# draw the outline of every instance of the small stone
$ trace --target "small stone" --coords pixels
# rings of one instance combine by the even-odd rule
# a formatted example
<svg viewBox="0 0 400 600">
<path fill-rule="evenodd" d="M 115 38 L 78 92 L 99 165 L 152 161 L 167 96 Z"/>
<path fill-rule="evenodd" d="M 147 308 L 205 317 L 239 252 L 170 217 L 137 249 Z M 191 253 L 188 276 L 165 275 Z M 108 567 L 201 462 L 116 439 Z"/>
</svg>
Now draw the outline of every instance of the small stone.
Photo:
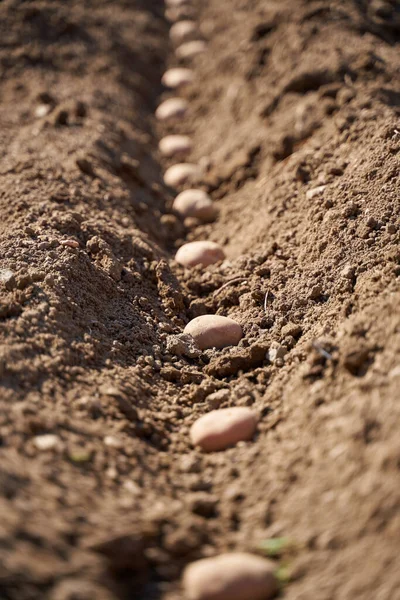
<svg viewBox="0 0 400 600">
<path fill-rule="evenodd" d="M 10 290 L 14 288 L 16 284 L 15 275 L 15 273 L 11 270 L 6 268 L 4 269 L 0 269 L 0 282 L 2 282 L 7 289 Z"/>
<path fill-rule="evenodd" d="M 60 245 L 72 248 L 79 248 L 79 242 L 75 240 L 71 239 L 66 239 L 68 240 L 62 240 L 60 241 Z"/>
<path fill-rule="evenodd" d="M 325 190 L 327 186 L 326 185 L 322 185 L 315 188 L 311 189 L 306 192 L 306 199 L 309 200 L 310 200 L 317 196 L 321 195 L 324 190 Z"/>
<path fill-rule="evenodd" d="M 238 552 L 222 554 L 216 557 L 207 558 L 191 563 L 185 570 L 183 576 L 183 586 L 186 600 L 268 600 L 273 597 L 278 590 L 278 583 L 274 573 L 276 568 L 275 564 L 268 560 L 251 554 Z"/>
<path fill-rule="evenodd" d="M 345 265 L 341 272 L 341 276 L 347 279 L 353 279 L 355 274 L 355 269 L 350 264 L 346 264 L 348 265 Z"/>
<path fill-rule="evenodd" d="M 281 345 L 277 342 L 272 342 L 268 352 L 267 353 L 267 357 L 270 362 L 273 363 L 279 359 L 283 359 L 283 358 L 287 352 L 287 349 L 283 346 Z"/>
<path fill-rule="evenodd" d="M 173 43 L 177 45 L 185 42 L 193 40 L 193 38 L 197 36 L 197 25 L 195 21 L 185 19 L 173 24 L 170 29 L 170 38 Z"/>
<path fill-rule="evenodd" d="M 183 245 L 176 253 L 175 260 L 180 264 L 186 267 L 192 267 L 199 265 L 205 267 L 225 259 L 225 254 L 221 246 L 215 242 L 207 241 L 195 241 Z"/>
<path fill-rule="evenodd" d="M 159 143 L 159 149 L 162 155 L 168 157 L 178 156 L 182 156 L 186 155 L 192 151 L 193 145 L 189 137 L 182 135 L 170 135 L 161 139 Z"/>
<path fill-rule="evenodd" d="M 118 449 L 123 448 L 124 445 L 122 441 L 116 437 L 111 435 L 104 437 L 104 443 L 106 446 Z"/>
<path fill-rule="evenodd" d="M 180 193 L 175 199 L 173 205 L 173 209 L 185 218 L 194 218 L 204 222 L 210 222 L 214 220 L 218 214 L 218 210 L 209 195 L 204 191 L 197 189 L 189 189 Z"/>
<path fill-rule="evenodd" d="M 200 446 L 204 451 L 209 452 L 223 450 L 242 441 L 247 441 L 251 439 L 256 431 L 257 423 L 257 418 L 254 412 L 250 409 L 246 407 L 234 407 L 212 411 L 199 418 L 192 426 L 190 432 L 191 444 Z"/>
<path fill-rule="evenodd" d="M 200 54 L 206 52 L 207 46 L 205 42 L 201 40 L 196 41 L 191 41 L 181 44 L 176 50 L 176 54 L 177 58 L 182 59 L 187 59 L 192 58 Z"/>
<path fill-rule="evenodd" d="M 199 181 L 202 175 L 202 171 L 199 166 L 194 164 L 188 163 L 179 163 L 172 166 L 165 172 L 164 177 L 164 181 L 167 186 L 174 188 L 181 186 L 185 184 Z"/>
<path fill-rule="evenodd" d="M 162 83 L 163 85 L 172 89 L 176 89 L 189 84 L 194 81 L 194 74 L 192 70 L 185 68 L 173 68 L 165 72 L 162 78 Z"/>
<path fill-rule="evenodd" d="M 192 335 L 198 347 L 203 350 L 209 348 L 222 348 L 233 345 L 237 345 L 243 336 L 242 327 L 235 321 L 227 317 L 216 315 L 201 315 L 190 321 L 184 329 L 184 333 Z"/>
<path fill-rule="evenodd" d="M 188 104 L 186 100 L 179 98 L 170 98 L 161 103 L 156 110 L 155 115 L 158 120 L 163 121 L 168 121 L 176 119 L 180 119 L 184 117 L 188 109 Z"/>
<path fill-rule="evenodd" d="M 60 441 L 60 439 L 57 435 L 53 434 L 45 434 L 37 436 L 32 440 L 36 448 L 41 451 L 46 451 L 51 450 L 57 447 Z"/>
<path fill-rule="evenodd" d="M 35 110 L 35 116 L 38 118 L 42 118 L 48 115 L 52 108 L 49 104 L 42 104 L 38 106 L 37 106 Z"/>
</svg>

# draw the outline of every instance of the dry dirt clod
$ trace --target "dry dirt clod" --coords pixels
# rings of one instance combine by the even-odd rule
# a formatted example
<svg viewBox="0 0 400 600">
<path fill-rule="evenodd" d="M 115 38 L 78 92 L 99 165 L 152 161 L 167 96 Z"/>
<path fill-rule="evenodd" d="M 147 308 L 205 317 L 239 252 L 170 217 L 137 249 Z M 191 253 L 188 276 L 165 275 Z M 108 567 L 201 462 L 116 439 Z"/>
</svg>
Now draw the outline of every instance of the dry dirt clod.
<svg viewBox="0 0 400 600">
<path fill-rule="evenodd" d="M 175 260 L 182 265 L 186 267 L 192 267 L 199 265 L 205 267 L 218 262 L 224 260 L 225 254 L 221 246 L 215 242 L 209 241 L 195 241 L 183 245 L 176 253 Z"/>
<path fill-rule="evenodd" d="M 176 89 L 189 84 L 194 81 L 194 74 L 191 69 L 183 68 L 172 68 L 165 72 L 162 78 L 163 85 L 172 89 Z"/>
<path fill-rule="evenodd" d="M 177 58 L 182 59 L 189 59 L 194 57 L 205 52 L 207 48 L 207 44 L 201 40 L 186 42 L 178 47 L 176 50 L 176 54 Z"/>
<path fill-rule="evenodd" d="M 181 334 L 177 335 L 172 335 L 167 337 L 166 344 L 166 351 L 177 356 L 186 356 L 190 358 L 196 358 L 201 355 L 201 351 L 197 348 L 191 335 L 185 334 Z"/>
<path fill-rule="evenodd" d="M 199 220 L 203 222 L 210 222 L 214 220 L 218 214 L 218 210 L 209 195 L 204 191 L 197 189 L 189 189 L 180 193 L 175 199 L 172 208 L 185 218 L 191 217 Z"/>
<path fill-rule="evenodd" d="M 205 349 L 214 347 L 219 349 L 233 345 L 237 345 L 243 336 L 242 327 L 235 321 L 231 318 L 217 315 L 201 315 L 189 322 L 183 332 L 192 335 L 196 343 L 200 349 Z"/>
<path fill-rule="evenodd" d="M 242 441 L 250 440 L 254 435 L 257 425 L 257 418 L 254 412 L 250 409 L 246 407 L 234 407 L 212 411 L 202 416 L 194 423 L 190 431 L 191 444 L 200 446 L 204 451 L 209 452 L 223 450 Z"/>
<path fill-rule="evenodd" d="M 183 587 L 188 600 L 267 600 L 273 597 L 278 589 L 278 583 L 274 574 L 275 566 L 272 562 L 257 556 L 245 553 L 227 553 L 219 556 L 200 560 L 189 565 L 185 570 L 183 576 Z"/>
<path fill-rule="evenodd" d="M 161 139 L 159 143 L 159 149 L 162 155 L 167 157 L 180 156 L 184 156 L 190 153 L 192 149 L 193 145 L 190 138 L 188 136 L 180 135 L 170 135 Z"/>
<path fill-rule="evenodd" d="M 183 185 L 187 183 L 194 183 L 199 181 L 201 177 L 202 172 L 199 166 L 194 164 L 188 163 L 179 163 L 168 168 L 164 175 L 164 180 L 165 184 L 171 187 L 175 188 Z"/>
<path fill-rule="evenodd" d="M 161 103 L 156 110 L 155 115 L 158 120 L 163 121 L 169 121 L 177 119 L 182 119 L 185 115 L 188 109 L 188 104 L 186 100 L 179 98 L 170 98 Z"/>
</svg>

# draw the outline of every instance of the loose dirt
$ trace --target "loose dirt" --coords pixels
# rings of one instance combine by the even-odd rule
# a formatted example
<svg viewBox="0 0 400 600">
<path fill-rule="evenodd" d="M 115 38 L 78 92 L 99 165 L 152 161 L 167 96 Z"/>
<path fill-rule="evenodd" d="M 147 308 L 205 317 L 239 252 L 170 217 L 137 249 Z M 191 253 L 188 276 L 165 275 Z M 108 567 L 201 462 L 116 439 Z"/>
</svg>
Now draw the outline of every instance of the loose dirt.
<svg viewBox="0 0 400 600">
<path fill-rule="evenodd" d="M 0 337 L 0 598 L 6 600 L 79 600 L 184 599 L 179 578 L 191 561 L 232 551 L 263 553 L 266 539 L 287 538 L 291 542 L 273 554 L 287 600 L 395 600 L 400 597 L 400 571 L 398 567 L 399 514 L 400 256 L 399 242 L 400 58 L 400 8 L 397 1 L 197 0 L 180 14 L 198 22 L 208 50 L 192 59 L 175 59 L 162 0 L 91 0 L 66 2 L 5 0 L 0 5 Z M 220 210 L 217 221 L 205 225 L 171 211 L 175 194 L 163 182 L 163 174 L 175 161 L 161 156 L 157 143 L 167 134 L 189 135 L 194 145 L 188 162 L 199 163 L 205 174 L 201 185 Z M 223 452 L 206 454 L 190 446 L 191 425 L 208 411 L 236 406 L 251 406 L 259 418 L 256 437 Z M 192 318 L 213 313 L 233 318 L 245 333 L 238 346 L 200 351 L 181 331 Z M 169 124 L 156 122 L 155 108 L 172 95 L 160 86 L 163 72 L 178 65 L 193 68 L 196 80 L 178 93 L 190 105 L 185 120 Z M 216 265 L 186 270 L 172 259 L 182 243 L 207 239 L 223 245 L 228 259 Z"/>
</svg>

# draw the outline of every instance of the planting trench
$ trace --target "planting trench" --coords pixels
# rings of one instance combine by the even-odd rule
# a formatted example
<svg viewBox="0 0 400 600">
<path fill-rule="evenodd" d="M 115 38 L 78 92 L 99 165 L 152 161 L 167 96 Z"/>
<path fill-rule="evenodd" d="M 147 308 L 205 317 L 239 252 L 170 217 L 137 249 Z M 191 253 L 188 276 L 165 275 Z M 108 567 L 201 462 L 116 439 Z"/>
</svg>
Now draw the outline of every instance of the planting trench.
<svg viewBox="0 0 400 600">
<path fill-rule="evenodd" d="M 1 230 L 0 559 L 0 597 L 8 600 L 51 599 L 183 598 L 180 580 L 184 566 L 200 558 L 237 550 L 264 555 L 278 546 L 274 559 L 287 599 L 396 599 L 400 585 L 397 564 L 399 525 L 398 443 L 399 333 L 399 8 L 397 2 L 194 1 L 185 11 L 197 22 L 207 43 L 207 52 L 183 64 L 193 69 L 196 80 L 178 93 L 190 105 L 186 118 L 170 127 L 156 122 L 153 114 L 161 101 L 173 95 L 160 85 L 164 70 L 178 64 L 169 40 L 162 1 L 8 2 L 1 4 L 0 173 Z M 175 193 L 163 184 L 163 172 L 175 162 L 161 158 L 156 145 L 166 133 L 190 135 L 194 147 L 188 159 L 205 169 L 200 187 L 210 194 L 220 213 L 212 224 L 183 221 L 171 208 Z M 190 445 L 191 424 L 210 410 L 249 407 L 259 416 L 255 438 L 220 452 L 203 453 Z M 204 314 L 227 315 L 241 324 L 244 336 L 237 346 L 200 352 L 175 338 L 190 320 Z M 210 240 L 222 244 L 228 260 L 206 268 L 185 269 L 172 260 L 178 247 L 193 240 Z"/>
</svg>

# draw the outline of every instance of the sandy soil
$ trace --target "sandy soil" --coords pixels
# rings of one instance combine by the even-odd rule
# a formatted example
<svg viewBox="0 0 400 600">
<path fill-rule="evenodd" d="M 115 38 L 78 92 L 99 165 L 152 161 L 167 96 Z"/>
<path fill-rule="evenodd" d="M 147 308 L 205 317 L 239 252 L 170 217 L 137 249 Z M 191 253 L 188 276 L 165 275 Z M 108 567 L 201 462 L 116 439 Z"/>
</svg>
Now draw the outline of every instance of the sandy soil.
<svg viewBox="0 0 400 600">
<path fill-rule="evenodd" d="M 363 2 L 354 0 L 195 0 L 186 12 L 197 21 L 208 46 L 206 53 L 184 63 L 195 70 L 196 80 L 180 93 L 191 105 L 187 119 L 170 127 L 155 123 L 154 110 L 170 94 L 159 83 L 166 68 L 177 65 L 161 0 L 71 0 L 67 2 L 4 0 L 0 5 L 0 439 L 0 598 L 6 600 L 183 600 L 179 579 L 184 566 L 195 559 L 234 549 L 260 553 L 263 540 L 286 537 L 291 543 L 274 558 L 283 578 L 282 595 L 289 600 L 396 600 L 400 598 L 399 541 L 400 304 L 399 193 L 400 107 L 400 6 L 396 0 Z M 163 184 L 163 172 L 173 162 L 158 155 L 158 140 L 167 133 L 188 133 L 195 144 L 190 160 L 205 167 L 203 187 L 219 206 L 219 219 L 207 225 L 184 221 L 171 209 L 175 192 Z M 260 417 L 256 438 L 223 452 L 205 454 L 191 447 L 188 433 L 193 421 L 214 408 L 251 405 Z M 242 324 L 245 335 L 237 347 L 204 351 L 197 357 L 171 343 L 191 318 L 208 312 L 229 316 Z M 185 270 L 172 259 L 181 243 L 202 238 L 222 243 L 229 259 L 206 269 Z M 47 451 L 37 440 L 51 433 Z M 278 349 L 278 360 L 268 360 L 270 348 Z"/>
</svg>

